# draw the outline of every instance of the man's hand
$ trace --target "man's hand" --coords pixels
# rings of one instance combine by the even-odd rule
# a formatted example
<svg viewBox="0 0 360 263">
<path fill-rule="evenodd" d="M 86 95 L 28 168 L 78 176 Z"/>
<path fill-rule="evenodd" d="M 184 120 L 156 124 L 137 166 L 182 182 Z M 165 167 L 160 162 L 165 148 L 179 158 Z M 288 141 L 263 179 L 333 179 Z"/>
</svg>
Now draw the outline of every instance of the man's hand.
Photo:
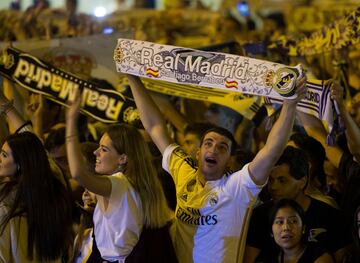
<svg viewBox="0 0 360 263">
<path fill-rule="evenodd" d="M 307 87 L 306 84 L 307 78 L 305 74 L 304 75 L 304 76 L 297 80 L 296 83 L 296 93 L 297 97 L 293 99 L 286 99 L 284 100 L 284 104 L 291 105 L 297 105 L 297 103 L 305 97 L 307 91 Z"/>
<path fill-rule="evenodd" d="M 331 92 L 331 99 L 333 99 L 336 103 L 340 111 L 341 110 L 345 110 L 344 97 L 344 90 L 342 86 L 340 85 L 339 81 L 334 80 L 332 83 L 330 88 Z"/>
</svg>

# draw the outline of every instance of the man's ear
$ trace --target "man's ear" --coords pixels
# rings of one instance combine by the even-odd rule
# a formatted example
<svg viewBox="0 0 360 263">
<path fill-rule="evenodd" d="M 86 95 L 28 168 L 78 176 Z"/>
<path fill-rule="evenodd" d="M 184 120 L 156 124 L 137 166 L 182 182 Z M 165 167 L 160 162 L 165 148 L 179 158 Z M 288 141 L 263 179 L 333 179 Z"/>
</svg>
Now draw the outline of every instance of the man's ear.
<svg viewBox="0 0 360 263">
<path fill-rule="evenodd" d="M 125 154 L 121 154 L 118 159 L 119 165 L 125 165 L 128 161 L 128 156 Z"/>
<path fill-rule="evenodd" d="M 195 155 L 196 160 L 199 162 L 200 156 L 200 148 L 198 148 Z"/>
<path fill-rule="evenodd" d="M 308 177 L 308 176 L 305 176 L 300 179 L 299 180 L 300 186 L 302 190 L 303 188 L 304 192 L 307 185 Z"/>
</svg>

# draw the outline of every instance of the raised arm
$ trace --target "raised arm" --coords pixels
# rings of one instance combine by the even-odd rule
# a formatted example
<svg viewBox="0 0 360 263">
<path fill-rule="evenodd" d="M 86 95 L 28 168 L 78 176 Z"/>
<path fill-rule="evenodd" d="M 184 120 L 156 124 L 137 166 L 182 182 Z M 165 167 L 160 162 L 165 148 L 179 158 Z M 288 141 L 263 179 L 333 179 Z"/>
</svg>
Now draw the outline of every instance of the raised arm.
<svg viewBox="0 0 360 263">
<path fill-rule="evenodd" d="M 43 104 L 44 106 L 44 99 L 43 95 L 34 93 L 29 96 L 29 102 L 26 109 L 27 110 L 27 114 L 31 119 L 32 124 L 34 133 L 41 139 L 44 140 L 43 123 L 43 119 L 44 109 Z"/>
<path fill-rule="evenodd" d="M 167 96 L 154 92 L 150 92 L 151 96 L 155 103 L 158 107 L 165 118 L 167 122 L 171 123 L 175 128 L 175 135 L 174 140 L 178 142 L 181 146 L 184 142 L 184 131 L 186 127 L 190 124 L 186 119 L 185 115 L 182 114 L 174 105 Z"/>
<path fill-rule="evenodd" d="M 8 100 L 3 93 L 3 89 L 0 93 L 0 110 L 8 119 L 11 128 L 10 131 L 12 133 L 16 131 L 25 124 L 25 120 L 24 119 L 14 106 L 12 101 Z M 3 87 L 4 89 L 7 85 L 11 85 L 10 81 L 6 80 L 8 79 L 3 79 Z"/>
<path fill-rule="evenodd" d="M 331 88 L 331 97 L 337 104 L 339 111 L 340 116 L 346 128 L 345 132 L 348 143 L 349 150 L 360 164 L 360 129 L 347 110 L 343 99 L 344 93 L 343 89 L 337 81 L 333 81 Z"/>
<path fill-rule="evenodd" d="M 67 155 L 71 176 L 82 186 L 94 193 L 106 197 L 110 197 L 111 191 L 111 183 L 110 179 L 106 176 L 97 176 L 87 170 L 83 156 L 80 149 L 80 145 L 78 133 L 77 128 L 77 122 L 79 117 L 80 101 L 80 94 L 78 94 L 75 102 L 71 104 L 69 109 L 67 109 L 66 116 L 66 145 Z"/>
<path fill-rule="evenodd" d="M 161 153 L 163 153 L 167 146 L 173 142 L 168 133 L 165 123 L 165 121 L 159 109 L 154 102 L 141 81 L 139 77 L 128 75 L 129 81 L 133 96 L 135 100 L 136 105 L 139 111 L 141 120 L 146 130 L 149 134 Z"/>
<path fill-rule="evenodd" d="M 265 145 L 258 153 L 250 164 L 249 169 L 250 174 L 253 180 L 256 184 L 261 185 L 265 183 L 268 177 L 270 170 L 275 164 L 282 153 L 288 141 L 290 135 L 292 131 L 293 125 L 295 119 L 297 103 L 303 98 L 306 92 L 306 77 L 303 77 L 296 82 L 296 88 L 297 98 L 290 100 L 284 100 L 282 108 L 280 115 L 278 119 L 271 130 L 268 136 L 267 141 Z"/>
<path fill-rule="evenodd" d="M 186 119 L 184 115 L 178 111 L 168 98 L 158 93 L 152 93 L 151 96 L 163 115 L 164 115 L 169 122 L 171 122 L 178 131 L 178 132 L 183 133 L 185 128 L 189 123 Z"/>
</svg>

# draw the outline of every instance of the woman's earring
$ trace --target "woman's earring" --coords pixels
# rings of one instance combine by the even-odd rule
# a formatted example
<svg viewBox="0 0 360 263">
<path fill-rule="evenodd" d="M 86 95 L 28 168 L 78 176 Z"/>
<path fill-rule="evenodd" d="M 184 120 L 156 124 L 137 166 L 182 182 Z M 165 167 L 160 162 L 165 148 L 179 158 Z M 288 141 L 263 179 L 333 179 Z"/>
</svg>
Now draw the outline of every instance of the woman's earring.
<svg viewBox="0 0 360 263">
<path fill-rule="evenodd" d="M 21 165 L 17 164 L 17 172 L 20 172 L 20 166 Z"/>
</svg>

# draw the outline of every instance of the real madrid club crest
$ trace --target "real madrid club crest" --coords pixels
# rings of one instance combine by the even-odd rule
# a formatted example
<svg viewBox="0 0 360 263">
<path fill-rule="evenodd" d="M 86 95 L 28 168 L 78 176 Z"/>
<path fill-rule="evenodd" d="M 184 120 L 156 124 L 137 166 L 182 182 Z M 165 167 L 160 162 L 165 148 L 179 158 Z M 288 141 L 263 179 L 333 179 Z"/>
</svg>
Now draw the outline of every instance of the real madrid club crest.
<svg viewBox="0 0 360 263">
<path fill-rule="evenodd" d="M 275 89 L 281 96 L 286 97 L 290 97 L 294 95 L 295 93 L 295 83 L 298 76 L 298 72 L 297 72 L 293 69 L 285 67 L 279 69 L 275 72 L 271 70 L 265 74 L 265 84 L 267 87 L 271 87 Z"/>
<path fill-rule="evenodd" d="M 128 123 L 132 123 L 135 122 L 135 121 L 140 119 L 138 109 L 134 109 L 133 107 L 129 107 L 125 110 L 124 115 L 124 121 Z"/>
<path fill-rule="evenodd" d="M 208 201 L 210 205 L 210 206 L 214 207 L 218 202 L 218 197 L 216 193 L 212 193 L 209 197 Z"/>
<path fill-rule="evenodd" d="M 273 88 L 281 95 L 285 97 L 289 97 L 295 94 L 295 83 L 298 74 L 292 69 L 284 67 L 276 71 L 274 77 Z"/>
<path fill-rule="evenodd" d="M 0 59 L 0 65 L 4 65 L 5 69 L 9 69 L 14 65 L 15 61 L 14 56 L 10 54 L 8 54 L 7 50 L 6 52 L 6 48 L 1 54 Z"/>
</svg>

